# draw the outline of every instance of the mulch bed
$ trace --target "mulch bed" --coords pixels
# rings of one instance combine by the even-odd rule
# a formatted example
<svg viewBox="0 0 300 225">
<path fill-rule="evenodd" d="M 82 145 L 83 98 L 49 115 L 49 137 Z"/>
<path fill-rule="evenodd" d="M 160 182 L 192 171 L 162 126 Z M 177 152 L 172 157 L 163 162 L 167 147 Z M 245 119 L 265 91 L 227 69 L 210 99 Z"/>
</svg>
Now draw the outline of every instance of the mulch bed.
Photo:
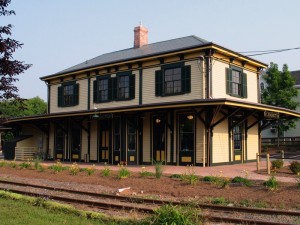
<svg viewBox="0 0 300 225">
<path fill-rule="evenodd" d="M 300 188 L 297 188 L 295 183 L 280 183 L 279 190 L 273 192 L 266 189 L 261 182 L 255 182 L 255 185 L 249 187 L 233 184 L 228 189 L 223 189 L 213 184 L 204 182 L 199 182 L 195 185 L 191 185 L 184 182 L 179 179 L 175 179 L 165 176 L 160 179 L 149 177 L 142 178 L 138 173 L 133 173 L 129 178 L 123 179 L 117 179 L 117 171 L 113 171 L 109 177 L 103 177 L 98 169 L 93 175 L 88 176 L 86 172 L 81 172 L 76 175 L 70 175 L 70 171 L 63 171 L 57 174 L 47 168 L 43 173 L 32 169 L 18 169 L 7 167 L 0 167 L 0 178 L 4 178 L 21 182 L 29 182 L 37 184 L 54 185 L 58 185 L 62 187 L 95 192 L 110 193 L 115 193 L 121 188 L 130 187 L 130 191 L 122 194 L 131 195 L 136 195 L 142 197 L 178 200 L 197 200 L 201 202 L 207 202 L 209 198 L 223 197 L 231 202 L 238 203 L 242 201 L 248 200 L 248 202 L 262 202 L 273 208 L 296 209 L 300 210 L 299 206 L 300 200 Z M 285 169 L 277 175 L 284 174 L 290 177 L 290 174 Z"/>
</svg>

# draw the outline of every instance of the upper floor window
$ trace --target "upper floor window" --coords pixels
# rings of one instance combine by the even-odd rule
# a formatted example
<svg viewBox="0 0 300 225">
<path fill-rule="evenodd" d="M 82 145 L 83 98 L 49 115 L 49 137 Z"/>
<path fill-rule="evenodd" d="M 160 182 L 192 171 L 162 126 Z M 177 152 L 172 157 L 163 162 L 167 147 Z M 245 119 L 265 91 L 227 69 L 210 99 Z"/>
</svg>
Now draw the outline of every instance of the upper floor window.
<svg viewBox="0 0 300 225">
<path fill-rule="evenodd" d="M 94 102 L 98 102 L 96 103 L 102 102 L 106 102 L 111 100 L 111 80 L 110 76 L 100 76 L 102 77 L 97 77 L 97 78 L 94 82 Z"/>
<path fill-rule="evenodd" d="M 236 97 L 247 98 L 247 75 L 244 73 L 243 73 L 242 69 L 237 67 L 231 66 L 230 68 L 226 68 L 226 93 L 228 94 Z"/>
<path fill-rule="evenodd" d="M 128 99 L 129 97 L 129 92 L 130 86 L 129 79 L 129 75 L 123 75 L 118 77 L 117 91 L 117 95 L 119 100 L 124 99 Z"/>
<path fill-rule="evenodd" d="M 171 95 L 182 94 L 191 92 L 191 68 L 188 64 L 188 66 L 184 66 L 184 63 L 174 63 L 176 64 L 172 64 L 163 66 L 161 70 L 156 71 L 155 78 L 156 85 L 155 90 L 155 95 L 158 96 L 166 96 Z"/>
<path fill-rule="evenodd" d="M 127 100 L 134 99 L 135 97 L 135 75 L 130 72 L 121 72 L 116 74 L 116 77 L 111 77 L 111 75 L 103 76 L 99 76 L 94 82 L 94 102 L 98 103 L 102 102 L 106 102 L 114 100 Z"/>
<path fill-rule="evenodd" d="M 63 83 L 61 87 L 60 85 L 58 88 L 58 107 L 61 107 L 74 106 L 78 104 L 79 90 L 79 84 L 76 84 L 75 80 L 73 83 L 73 81 L 71 82 Z"/>
</svg>

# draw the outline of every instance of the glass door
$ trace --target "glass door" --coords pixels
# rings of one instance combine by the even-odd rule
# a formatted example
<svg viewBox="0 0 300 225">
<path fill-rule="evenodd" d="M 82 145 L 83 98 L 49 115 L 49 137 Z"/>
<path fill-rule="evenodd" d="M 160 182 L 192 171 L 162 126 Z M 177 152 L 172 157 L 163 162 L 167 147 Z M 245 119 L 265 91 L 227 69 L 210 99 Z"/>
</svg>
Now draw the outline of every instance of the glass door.
<svg viewBox="0 0 300 225">
<path fill-rule="evenodd" d="M 128 118 L 127 121 L 127 164 L 132 165 L 136 165 L 137 163 L 137 119 L 135 118 Z"/>
<path fill-rule="evenodd" d="M 100 123 L 100 131 L 99 129 L 100 136 L 99 141 L 100 139 L 99 148 L 99 162 L 108 162 L 109 160 L 109 139 L 110 141 L 109 134 L 109 121 L 107 120 L 101 120 Z"/>
<path fill-rule="evenodd" d="M 179 117 L 179 165 L 190 165 L 194 164 L 195 141 L 195 121 L 194 114 L 180 114 Z"/>
<path fill-rule="evenodd" d="M 242 160 L 242 126 L 240 125 L 238 125 L 233 128 L 233 138 L 234 154 L 234 162 L 241 162 Z"/>
</svg>

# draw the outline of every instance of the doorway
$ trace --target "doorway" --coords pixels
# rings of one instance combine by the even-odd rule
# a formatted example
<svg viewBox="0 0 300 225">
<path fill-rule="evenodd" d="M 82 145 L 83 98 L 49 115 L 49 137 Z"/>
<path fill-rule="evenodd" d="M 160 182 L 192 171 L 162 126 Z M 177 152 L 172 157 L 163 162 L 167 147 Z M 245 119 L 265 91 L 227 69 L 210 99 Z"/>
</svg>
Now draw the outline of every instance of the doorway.
<svg viewBox="0 0 300 225">
<path fill-rule="evenodd" d="M 161 162 L 165 162 L 166 160 L 166 128 L 164 119 L 162 117 L 154 116 L 152 118 L 152 123 L 153 131 L 152 129 L 153 145 L 153 160 L 157 162 L 159 161 Z"/>
<path fill-rule="evenodd" d="M 100 135 L 99 140 L 100 140 L 99 145 L 99 162 L 109 162 L 110 143 L 110 121 L 108 120 L 103 120 L 99 122 L 100 127 L 99 131 Z"/>
</svg>

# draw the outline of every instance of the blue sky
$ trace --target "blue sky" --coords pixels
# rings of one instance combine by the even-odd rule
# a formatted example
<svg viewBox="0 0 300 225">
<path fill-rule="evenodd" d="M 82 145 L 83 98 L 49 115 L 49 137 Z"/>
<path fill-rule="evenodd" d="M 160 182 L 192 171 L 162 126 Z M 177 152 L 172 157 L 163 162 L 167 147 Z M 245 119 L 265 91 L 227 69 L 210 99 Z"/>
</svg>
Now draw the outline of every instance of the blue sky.
<svg viewBox="0 0 300 225">
<path fill-rule="evenodd" d="M 14 25 L 12 37 L 25 45 L 14 54 L 14 58 L 34 65 L 23 74 L 19 76 L 20 80 L 17 84 L 20 96 L 24 98 L 39 96 L 46 100 L 46 86 L 38 77 L 52 74 L 104 53 L 125 49 L 133 46 L 133 29 L 141 21 L 149 30 L 149 39 L 150 43 L 191 35 L 195 35 L 238 52 L 243 51 L 278 49 L 300 47 L 300 0 L 294 0 L 198 0 L 111 0 L 107 1 L 102 0 L 13 0 L 8 9 L 16 10 L 16 16 L 1 17 L 0 27 L 9 23 Z M 290 70 L 300 70 L 300 50 L 252 57 L 265 63 L 276 62 L 281 69 L 283 63 L 288 63 Z"/>
</svg>

